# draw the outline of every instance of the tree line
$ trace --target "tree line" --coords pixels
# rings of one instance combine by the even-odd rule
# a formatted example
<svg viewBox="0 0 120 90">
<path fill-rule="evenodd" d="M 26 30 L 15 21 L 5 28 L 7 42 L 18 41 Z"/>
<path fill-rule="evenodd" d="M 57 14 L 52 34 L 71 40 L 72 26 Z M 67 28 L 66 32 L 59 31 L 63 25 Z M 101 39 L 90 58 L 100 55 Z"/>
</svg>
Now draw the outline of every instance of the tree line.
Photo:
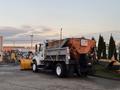
<svg viewBox="0 0 120 90">
<path fill-rule="evenodd" d="M 113 34 L 111 34 L 108 46 L 106 48 L 106 42 L 104 40 L 103 36 L 99 35 L 98 45 L 97 54 L 98 59 L 112 59 L 113 56 L 116 61 L 117 59 L 117 53 L 115 41 L 112 35 Z M 108 56 L 107 53 L 106 51 L 108 50 Z M 107 49 L 107 50 L 106 50 L 106 49 Z"/>
</svg>

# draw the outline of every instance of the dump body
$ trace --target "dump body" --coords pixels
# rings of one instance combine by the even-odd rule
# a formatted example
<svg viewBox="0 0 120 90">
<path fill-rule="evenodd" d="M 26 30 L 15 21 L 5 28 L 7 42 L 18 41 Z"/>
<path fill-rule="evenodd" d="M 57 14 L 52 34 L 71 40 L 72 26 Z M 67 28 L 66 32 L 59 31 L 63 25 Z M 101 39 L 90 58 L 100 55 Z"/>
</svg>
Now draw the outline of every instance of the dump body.
<svg viewBox="0 0 120 90">
<path fill-rule="evenodd" d="M 69 47 L 70 51 L 70 55 L 73 60 L 79 60 L 80 58 L 80 54 L 89 54 L 93 53 L 94 49 L 96 45 L 96 42 L 93 40 L 81 38 L 69 38 L 67 39 L 59 40 L 48 42 L 47 48 L 57 48 L 61 47 L 59 48 L 65 47 Z"/>
</svg>

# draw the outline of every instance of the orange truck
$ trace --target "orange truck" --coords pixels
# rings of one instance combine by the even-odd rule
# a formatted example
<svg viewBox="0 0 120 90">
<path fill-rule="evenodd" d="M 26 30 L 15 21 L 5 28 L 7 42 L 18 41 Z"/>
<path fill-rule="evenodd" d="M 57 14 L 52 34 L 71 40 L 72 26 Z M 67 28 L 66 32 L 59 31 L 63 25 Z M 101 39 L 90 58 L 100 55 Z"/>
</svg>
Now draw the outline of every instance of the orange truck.
<svg viewBox="0 0 120 90">
<path fill-rule="evenodd" d="M 37 49 L 36 50 L 36 54 L 33 58 L 32 62 L 32 68 L 33 72 L 37 72 L 38 70 L 42 68 L 43 69 L 50 69 L 54 70 L 57 76 L 59 77 L 70 76 L 74 74 L 75 73 L 80 76 L 80 75 L 85 76 L 86 76 L 90 73 L 88 72 L 92 72 L 93 61 L 95 57 L 95 50 L 96 42 L 93 40 L 82 38 L 66 38 L 68 39 L 58 40 L 54 40 L 48 41 L 45 43 L 39 44 L 39 48 Z"/>
</svg>

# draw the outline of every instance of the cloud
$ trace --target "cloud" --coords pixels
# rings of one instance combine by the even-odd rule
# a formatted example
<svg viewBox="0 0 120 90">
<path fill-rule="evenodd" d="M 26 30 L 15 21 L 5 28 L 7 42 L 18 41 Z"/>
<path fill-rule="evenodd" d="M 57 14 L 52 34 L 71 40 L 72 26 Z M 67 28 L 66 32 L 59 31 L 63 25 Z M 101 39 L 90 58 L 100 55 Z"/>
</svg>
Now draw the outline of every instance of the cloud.
<svg viewBox="0 0 120 90">
<path fill-rule="evenodd" d="M 58 38 L 59 33 L 58 30 L 48 27 L 44 26 L 34 26 L 24 25 L 20 27 L 10 27 L 6 26 L 4 27 L 0 27 L 0 33 L 4 38 L 5 42 L 4 40 L 5 43 L 9 43 L 13 40 L 14 40 L 18 43 L 24 43 L 29 42 L 29 44 L 31 39 L 30 36 L 31 35 L 33 34 L 35 36 L 33 37 L 34 41 L 37 41 L 35 42 L 48 39 L 54 39 Z"/>
<path fill-rule="evenodd" d="M 5 36 L 3 37 L 7 37 L 15 35 L 19 33 L 22 33 L 26 31 L 22 30 L 18 29 L 20 28 L 10 27 L 0 27 L 0 35 Z"/>
<path fill-rule="evenodd" d="M 37 43 L 45 40 L 52 39 L 59 39 L 59 30 L 57 30 L 54 28 L 49 27 L 45 26 L 36 26 L 24 25 L 20 27 L 10 27 L 6 26 L 4 27 L 0 27 L 0 36 L 1 34 L 4 38 L 4 43 L 7 44 L 14 44 L 12 43 L 16 42 L 16 44 L 30 44 L 31 40 L 30 34 L 31 35 L 33 34 L 34 36 L 33 37 L 34 43 Z M 120 31 L 113 31 L 115 30 L 111 31 L 98 33 L 94 33 L 85 35 L 84 34 L 82 35 L 80 34 L 76 36 L 73 37 L 77 37 L 84 36 L 87 38 L 90 38 L 94 36 L 97 41 L 99 37 L 99 34 L 103 35 L 106 42 L 108 43 L 109 39 L 109 38 L 111 34 L 111 32 L 113 36 L 117 43 L 118 41 L 119 43 L 120 37 Z M 63 34 L 63 38 L 67 37 L 67 34 L 65 34 L 64 36 Z M 68 36 L 71 37 L 71 36 L 72 35 Z"/>
</svg>

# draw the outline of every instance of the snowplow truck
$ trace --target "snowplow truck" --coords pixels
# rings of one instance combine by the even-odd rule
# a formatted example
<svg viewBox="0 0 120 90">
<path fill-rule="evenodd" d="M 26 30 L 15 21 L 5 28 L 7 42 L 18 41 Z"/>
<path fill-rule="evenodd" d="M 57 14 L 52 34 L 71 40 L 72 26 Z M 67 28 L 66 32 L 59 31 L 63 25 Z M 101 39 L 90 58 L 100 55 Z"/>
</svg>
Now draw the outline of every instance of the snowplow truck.
<svg viewBox="0 0 120 90">
<path fill-rule="evenodd" d="M 75 73 L 79 76 L 86 76 L 90 73 L 88 72 L 92 72 L 93 61 L 94 57 L 94 51 L 96 44 L 97 43 L 93 40 L 82 38 L 66 38 L 68 39 L 56 40 L 47 41 L 44 43 L 42 43 L 38 45 L 36 45 L 36 52 L 34 58 L 33 56 L 32 64 L 32 68 L 33 72 L 38 72 L 39 69 L 45 69 L 43 70 L 49 69 L 54 70 L 57 76 L 60 77 L 71 76 L 75 74 Z"/>
</svg>

